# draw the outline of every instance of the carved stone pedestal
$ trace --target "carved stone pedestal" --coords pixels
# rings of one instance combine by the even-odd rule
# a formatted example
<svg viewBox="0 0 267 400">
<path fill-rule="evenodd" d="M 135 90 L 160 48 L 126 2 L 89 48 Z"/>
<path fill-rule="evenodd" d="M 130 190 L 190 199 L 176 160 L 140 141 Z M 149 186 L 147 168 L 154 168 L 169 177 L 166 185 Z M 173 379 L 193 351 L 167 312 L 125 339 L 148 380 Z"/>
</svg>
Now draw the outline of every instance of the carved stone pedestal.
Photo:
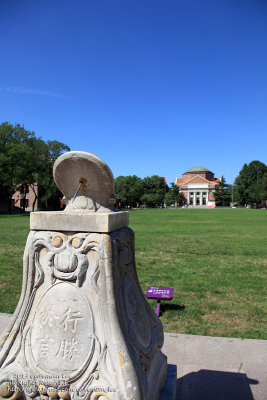
<svg viewBox="0 0 267 400">
<path fill-rule="evenodd" d="M 161 323 L 146 301 L 140 288 L 137 277 L 134 256 L 134 238 L 133 231 L 126 227 L 119 227 L 128 219 L 118 212 L 117 222 L 118 228 L 109 232 L 109 227 L 103 229 L 103 214 L 77 207 L 68 212 L 68 205 L 64 213 L 33 213 L 31 220 L 32 229 L 27 240 L 23 261 L 24 277 L 20 301 L 9 325 L 0 342 L 0 397 L 10 400 L 18 398 L 48 400 L 57 398 L 79 400 L 156 400 L 165 382 L 167 374 L 167 365 L 166 358 L 160 350 L 163 343 L 163 335 Z M 97 232 L 84 229 L 80 232 L 79 223 L 71 229 L 69 220 L 83 221 L 83 214 L 86 219 L 92 216 Z M 113 224 L 116 228 L 116 213 L 109 208 L 106 212 L 104 219 L 109 219 L 108 214 L 112 214 Z M 88 176 L 82 176 L 78 167 L 78 185 L 82 178 L 89 181 Z M 80 163 L 84 153 L 71 152 L 76 154 Z M 60 220 L 61 229 L 53 230 L 53 226 L 58 226 Z M 97 198 L 93 198 L 92 203 L 97 207 Z M 108 205 L 101 202 L 102 211 Z M 60 157 L 65 161 L 69 158 L 65 155 Z"/>
</svg>

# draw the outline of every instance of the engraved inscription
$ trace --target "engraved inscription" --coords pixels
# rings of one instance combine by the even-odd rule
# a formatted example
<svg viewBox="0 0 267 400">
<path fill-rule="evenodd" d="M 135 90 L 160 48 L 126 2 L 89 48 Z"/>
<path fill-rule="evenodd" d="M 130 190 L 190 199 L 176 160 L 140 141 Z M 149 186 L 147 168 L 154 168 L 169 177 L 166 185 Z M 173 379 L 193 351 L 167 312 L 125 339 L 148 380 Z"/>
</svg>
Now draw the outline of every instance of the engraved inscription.
<svg viewBox="0 0 267 400">
<path fill-rule="evenodd" d="M 47 335 L 46 334 L 43 338 L 39 339 L 40 347 L 39 354 L 41 359 L 42 358 L 47 358 L 51 344 L 52 343 L 55 341 Z"/>
<path fill-rule="evenodd" d="M 93 328 L 93 322 L 92 315 L 88 301 L 79 292 L 76 286 L 72 283 L 64 282 L 55 285 L 48 290 L 40 301 L 36 312 L 31 331 L 31 344 L 32 354 L 35 361 L 43 370 L 59 374 L 62 370 L 71 372 L 77 370 L 83 363 L 88 356 L 92 342 Z"/>
<path fill-rule="evenodd" d="M 59 325 L 61 327 L 63 327 L 65 332 L 69 329 L 74 333 L 76 333 L 77 324 L 80 319 L 84 319 L 83 318 L 81 315 L 80 311 L 72 311 L 71 307 L 69 307 L 64 314 L 60 317 L 61 316 L 56 316 L 56 319 L 60 319 L 61 321 Z"/>
<path fill-rule="evenodd" d="M 74 339 L 76 338 L 71 338 L 71 341 L 63 340 L 61 340 L 60 344 L 60 348 L 58 352 L 55 354 L 57 355 L 59 354 L 65 361 L 65 359 L 72 360 L 76 355 L 77 357 L 77 340 Z"/>
</svg>

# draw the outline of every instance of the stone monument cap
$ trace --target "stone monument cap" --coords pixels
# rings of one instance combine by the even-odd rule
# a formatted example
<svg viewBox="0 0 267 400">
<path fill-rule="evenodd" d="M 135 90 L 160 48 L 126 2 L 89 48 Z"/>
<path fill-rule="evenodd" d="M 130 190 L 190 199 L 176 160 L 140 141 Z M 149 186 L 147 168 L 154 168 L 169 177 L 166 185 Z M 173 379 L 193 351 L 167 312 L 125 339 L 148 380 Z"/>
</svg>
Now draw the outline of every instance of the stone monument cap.
<svg viewBox="0 0 267 400">
<path fill-rule="evenodd" d="M 116 197 L 114 193 L 114 178 L 110 169 L 106 163 L 95 155 L 82 151 L 72 151 L 63 154 L 56 160 L 53 169 L 53 174 L 55 182 L 57 186 L 64 196 L 63 203 L 67 206 L 63 211 L 55 212 L 39 212 L 31 213 L 30 226 L 33 230 L 83 231 L 92 232 L 110 232 L 114 230 L 128 225 L 129 221 L 129 217 L 127 212 L 119 212 L 114 206 L 116 201 Z"/>
<path fill-rule="evenodd" d="M 114 193 L 114 178 L 110 169 L 106 163 L 95 155 L 82 151 L 72 151 L 62 154 L 56 161 L 54 165 L 53 172 L 54 179 L 57 186 L 64 195 L 63 201 L 66 205 L 66 211 L 70 212 L 83 211 L 90 212 L 103 211 L 117 211 L 114 207 L 116 200 Z"/>
</svg>

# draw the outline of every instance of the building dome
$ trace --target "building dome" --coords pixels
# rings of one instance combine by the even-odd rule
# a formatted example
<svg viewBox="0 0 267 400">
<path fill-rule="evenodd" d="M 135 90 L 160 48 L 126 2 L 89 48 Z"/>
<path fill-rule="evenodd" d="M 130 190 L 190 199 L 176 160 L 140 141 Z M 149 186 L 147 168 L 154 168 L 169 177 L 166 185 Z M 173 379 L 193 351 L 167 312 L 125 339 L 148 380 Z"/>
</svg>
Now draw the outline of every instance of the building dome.
<svg viewBox="0 0 267 400">
<path fill-rule="evenodd" d="M 196 166 L 198 167 L 193 167 L 191 168 L 187 171 L 185 172 L 188 173 L 204 172 L 212 172 L 206 168 L 201 166 Z"/>
</svg>

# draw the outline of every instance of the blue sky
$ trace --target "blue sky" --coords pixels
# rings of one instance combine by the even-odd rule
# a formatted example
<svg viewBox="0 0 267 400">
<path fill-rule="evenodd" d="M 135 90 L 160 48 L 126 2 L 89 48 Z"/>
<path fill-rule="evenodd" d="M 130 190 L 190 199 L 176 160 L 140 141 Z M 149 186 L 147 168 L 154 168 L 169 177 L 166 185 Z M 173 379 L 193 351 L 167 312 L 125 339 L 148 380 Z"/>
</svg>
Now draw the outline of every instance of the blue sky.
<svg viewBox="0 0 267 400">
<path fill-rule="evenodd" d="M 165 176 L 169 184 L 189 168 L 199 165 L 207 167 L 218 176 L 224 175 L 228 183 L 232 183 L 244 164 L 254 160 L 267 161 L 267 2 L 263 0 L 50 0 L 43 1 L 16 0 L 0 0 L 0 121 L 18 122 L 45 140 L 57 140 L 69 145 L 71 149 L 87 151 L 100 157 L 109 165 L 115 176 L 135 174 L 143 178 L 154 174 Z"/>
</svg>

